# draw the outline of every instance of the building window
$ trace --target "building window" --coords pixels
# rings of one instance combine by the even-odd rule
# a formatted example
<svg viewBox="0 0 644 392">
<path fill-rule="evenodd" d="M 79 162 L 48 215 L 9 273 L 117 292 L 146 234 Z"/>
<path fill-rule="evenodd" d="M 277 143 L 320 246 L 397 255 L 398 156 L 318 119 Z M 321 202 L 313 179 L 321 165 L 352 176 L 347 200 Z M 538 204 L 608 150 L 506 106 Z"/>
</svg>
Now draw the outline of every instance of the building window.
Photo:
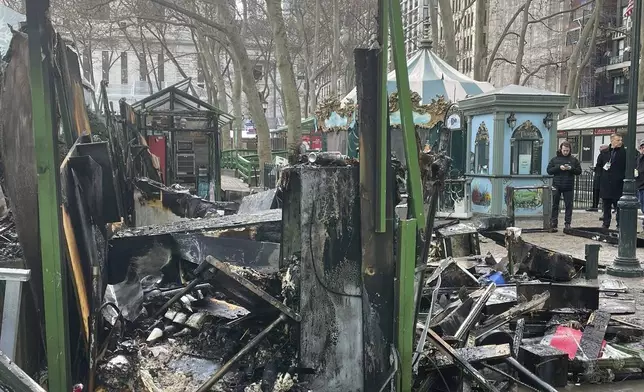
<svg viewBox="0 0 644 392">
<path fill-rule="evenodd" d="M 158 64 L 158 80 L 159 82 L 163 82 L 165 81 L 164 62 L 164 56 L 163 52 L 162 52 L 158 54 L 158 60 L 157 58 Z"/>
<path fill-rule="evenodd" d="M 474 169 L 475 173 L 480 174 L 488 174 L 489 166 L 489 133 L 484 122 L 482 122 L 478 129 L 475 140 L 474 153 Z"/>
<path fill-rule="evenodd" d="M 109 53 L 108 51 L 102 51 L 102 80 L 108 82 L 109 82 L 110 59 Z"/>
<path fill-rule="evenodd" d="M 121 84 L 126 85 L 128 84 L 128 59 L 127 52 L 122 52 L 121 55 Z"/>
<path fill-rule="evenodd" d="M 625 45 L 625 40 L 623 39 L 621 39 L 617 41 L 617 54 L 620 58 L 621 57 L 624 55 Z"/>
<path fill-rule="evenodd" d="M 529 121 L 526 121 L 512 133 L 512 137 L 510 141 L 511 145 L 511 175 L 541 175 L 542 149 L 543 139 L 540 130 Z"/>
<path fill-rule="evenodd" d="M 617 94 L 616 95 L 625 93 L 625 80 L 624 76 L 615 76 L 617 77 L 613 77 L 613 94 Z"/>
</svg>

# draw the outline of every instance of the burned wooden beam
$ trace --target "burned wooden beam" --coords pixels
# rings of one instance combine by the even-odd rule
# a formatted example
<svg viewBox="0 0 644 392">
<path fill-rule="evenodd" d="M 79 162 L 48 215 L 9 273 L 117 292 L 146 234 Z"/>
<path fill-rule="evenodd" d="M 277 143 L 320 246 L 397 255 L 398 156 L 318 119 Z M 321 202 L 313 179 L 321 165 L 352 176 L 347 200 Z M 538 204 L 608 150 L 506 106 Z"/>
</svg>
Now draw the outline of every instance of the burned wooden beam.
<svg viewBox="0 0 644 392">
<path fill-rule="evenodd" d="M 362 301 L 364 363 L 364 390 L 376 390 L 384 384 L 390 368 L 390 348 L 394 340 L 394 325 L 391 321 L 394 317 L 394 282 L 392 278 L 395 274 L 393 220 L 384 219 L 394 215 L 393 201 L 395 181 L 391 164 L 390 145 L 388 134 L 383 139 L 381 117 L 378 111 L 378 62 L 379 50 L 356 49 L 354 53 L 356 64 L 356 74 L 358 105 L 358 121 L 360 149 L 360 227 L 362 251 L 361 267 L 364 290 Z M 381 195 L 380 186 L 385 186 L 385 192 Z"/>
<path fill-rule="evenodd" d="M 477 370 L 464 358 L 432 330 L 428 330 L 428 337 L 431 343 L 445 355 L 451 358 L 455 364 L 471 377 L 481 388 L 491 392 L 498 392 L 498 390 Z M 508 348 L 508 356 L 509 354 L 509 346 Z"/>
<path fill-rule="evenodd" d="M 607 229 L 600 227 L 573 227 L 575 228 L 564 229 L 564 233 L 574 236 L 590 239 L 597 241 L 611 244 L 616 245 L 619 243 L 619 231 L 615 230 Z M 637 236 L 637 247 L 644 247 L 644 238 Z"/>
<path fill-rule="evenodd" d="M 206 262 L 216 269 L 219 273 L 214 275 L 213 280 L 219 284 L 219 288 L 229 292 L 246 307 L 253 309 L 265 308 L 269 305 L 294 320 L 299 322 L 302 319 L 300 315 L 242 276 L 236 273 L 227 265 L 211 256 L 206 256 Z"/>
</svg>

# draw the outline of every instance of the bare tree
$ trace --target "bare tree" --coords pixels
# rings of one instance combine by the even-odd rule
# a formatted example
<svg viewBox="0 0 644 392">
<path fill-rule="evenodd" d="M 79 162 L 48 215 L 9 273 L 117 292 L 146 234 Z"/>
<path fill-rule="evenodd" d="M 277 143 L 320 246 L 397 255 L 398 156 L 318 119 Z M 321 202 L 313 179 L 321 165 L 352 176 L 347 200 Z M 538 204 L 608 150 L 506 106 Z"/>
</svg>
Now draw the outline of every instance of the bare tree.
<svg viewBox="0 0 644 392">
<path fill-rule="evenodd" d="M 456 67 L 457 60 L 456 45 L 455 41 L 456 33 L 455 26 L 453 18 L 453 14 L 450 2 L 450 0 L 438 0 L 440 7 L 440 12 L 445 40 L 444 39 L 445 47 L 445 56 L 444 60 L 453 67 Z"/>
<path fill-rule="evenodd" d="M 301 110 L 298 90 L 293 70 L 293 66 L 289 52 L 284 21 L 282 11 L 281 0 L 266 0 L 267 9 L 275 43 L 277 66 L 281 80 L 287 114 L 287 142 L 290 150 L 294 152 L 298 150 L 298 146 L 301 138 Z"/>
<path fill-rule="evenodd" d="M 232 13 L 228 6 L 223 6 L 218 9 L 218 13 L 222 21 L 217 21 L 211 20 L 195 12 L 182 7 L 165 0 L 150 0 L 153 2 L 187 16 L 197 22 L 215 29 L 223 34 L 227 39 L 230 48 L 239 66 L 235 71 L 240 72 L 242 81 L 242 87 L 248 103 L 250 112 L 257 130 L 259 164 L 261 169 L 271 161 L 271 152 L 269 128 L 256 85 L 250 58 L 247 51 L 244 40 L 240 34 L 240 24 L 233 18 Z"/>
</svg>

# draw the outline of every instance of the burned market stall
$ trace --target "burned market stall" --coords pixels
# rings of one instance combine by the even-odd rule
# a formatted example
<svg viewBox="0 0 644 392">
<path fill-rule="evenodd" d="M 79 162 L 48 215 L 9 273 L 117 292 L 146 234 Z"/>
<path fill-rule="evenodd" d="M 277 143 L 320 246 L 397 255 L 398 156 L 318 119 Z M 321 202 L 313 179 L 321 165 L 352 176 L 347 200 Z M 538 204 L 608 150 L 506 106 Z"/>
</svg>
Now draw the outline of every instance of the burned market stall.
<svg viewBox="0 0 644 392">
<path fill-rule="evenodd" d="M 188 79 L 184 81 L 168 87 L 132 105 L 136 118 L 136 126 L 143 136 L 150 152 L 157 157 L 162 182 L 169 185 L 176 183 L 193 190 L 203 199 L 219 200 L 221 185 L 221 152 L 220 131 L 222 127 L 232 121 L 233 117 L 188 92 L 188 87 L 192 80 Z M 122 116 L 126 104 L 121 102 Z"/>
</svg>

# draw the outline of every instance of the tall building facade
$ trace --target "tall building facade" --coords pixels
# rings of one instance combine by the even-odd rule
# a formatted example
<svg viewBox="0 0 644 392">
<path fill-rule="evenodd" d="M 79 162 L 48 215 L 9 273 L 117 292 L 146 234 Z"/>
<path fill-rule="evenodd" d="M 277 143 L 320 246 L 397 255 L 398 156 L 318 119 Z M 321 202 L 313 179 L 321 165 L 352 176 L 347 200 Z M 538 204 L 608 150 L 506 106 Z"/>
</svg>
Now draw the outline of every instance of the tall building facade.
<svg viewBox="0 0 644 392">
<path fill-rule="evenodd" d="M 592 71 L 595 90 L 594 98 L 591 106 L 598 106 L 627 103 L 631 60 L 631 33 L 632 23 L 631 16 L 624 16 L 628 0 L 614 0 L 605 2 L 602 16 L 608 28 L 600 38 L 594 58 Z"/>
</svg>

